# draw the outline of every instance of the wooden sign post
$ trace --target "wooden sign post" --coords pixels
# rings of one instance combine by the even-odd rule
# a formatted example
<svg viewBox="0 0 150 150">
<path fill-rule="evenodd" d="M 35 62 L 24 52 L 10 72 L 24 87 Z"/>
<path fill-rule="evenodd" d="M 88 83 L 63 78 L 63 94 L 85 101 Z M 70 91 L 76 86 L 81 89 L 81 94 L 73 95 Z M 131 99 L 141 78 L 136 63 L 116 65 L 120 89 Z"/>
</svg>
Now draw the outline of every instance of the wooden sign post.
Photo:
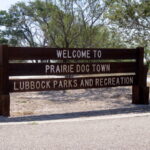
<svg viewBox="0 0 150 150">
<path fill-rule="evenodd" d="M 7 116 L 11 115 L 10 114 L 10 102 L 9 87 L 9 83 L 8 68 L 8 47 L 6 46 L 0 46 L 0 115 Z"/>
<path fill-rule="evenodd" d="M 0 46 L 0 115 L 6 116 L 10 116 L 10 99 L 9 92 L 21 92 L 42 91 L 57 90 L 76 89 L 99 88 L 107 87 L 126 86 L 132 86 L 132 104 L 149 104 L 149 89 L 146 82 L 148 69 L 144 65 L 143 59 L 144 59 L 144 48 L 128 49 L 98 49 L 92 48 L 88 49 L 84 48 L 40 48 L 20 47 L 16 47 Z M 13 79 L 9 79 L 10 76 L 42 76 L 45 78 Z M 28 63 L 27 60 L 54 60 L 53 63 L 34 63 Z M 52 79 L 50 75 L 57 75 L 62 77 Z M 19 63 L 21 60 L 26 60 L 24 63 Z M 50 76 L 46 78 L 42 75 Z M 58 62 L 57 60 L 61 60 L 62 63 Z M 97 76 L 88 76 L 92 74 Z M 11 62 L 18 60 L 18 61 L 14 63 Z M 83 60 L 79 62 L 75 60 Z M 104 76 L 100 76 L 100 74 L 104 74 Z M 87 62 L 88 59 L 91 62 Z M 77 75 L 82 75 L 80 77 Z"/>
<path fill-rule="evenodd" d="M 132 87 L 132 103 L 135 104 L 149 104 L 149 87 L 147 87 L 147 76 L 148 68 L 145 64 L 144 66 L 144 48 L 140 47 L 138 48 L 137 49 L 137 69 L 138 67 L 137 74 L 137 84 Z"/>
</svg>

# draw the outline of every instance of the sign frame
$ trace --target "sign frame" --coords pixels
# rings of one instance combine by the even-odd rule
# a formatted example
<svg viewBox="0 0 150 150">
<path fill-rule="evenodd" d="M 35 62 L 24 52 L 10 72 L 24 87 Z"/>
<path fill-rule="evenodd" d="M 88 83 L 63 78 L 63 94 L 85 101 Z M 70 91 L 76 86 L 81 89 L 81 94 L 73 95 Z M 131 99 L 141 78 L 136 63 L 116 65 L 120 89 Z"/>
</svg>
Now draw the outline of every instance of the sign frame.
<svg viewBox="0 0 150 150">
<path fill-rule="evenodd" d="M 147 77 L 148 67 L 144 65 L 144 48 L 140 47 L 134 49 L 130 49 L 98 48 L 99 49 L 93 48 L 48 48 L 40 47 L 42 48 L 20 47 L 9 47 L 6 45 L 0 45 L 0 115 L 6 116 L 10 116 L 10 92 L 38 91 L 49 90 L 61 90 L 70 89 L 93 88 L 111 87 L 120 86 L 132 86 L 132 104 L 149 104 L 149 88 L 146 81 Z M 90 86 L 82 87 L 78 85 L 72 88 L 73 87 L 43 89 L 35 90 L 33 87 L 33 90 L 29 89 L 30 90 L 14 91 L 12 87 L 16 84 L 18 87 L 19 82 L 25 82 L 25 81 L 34 83 L 36 81 L 47 81 L 50 80 L 53 84 L 53 81 L 63 81 L 71 86 L 71 80 L 76 80 L 77 84 L 83 80 L 87 80 L 86 84 Z M 73 71 L 70 68 L 69 71 L 64 72 L 64 70 L 59 72 L 47 72 L 47 75 L 65 75 L 65 78 L 53 79 L 21 79 L 17 80 L 13 79 L 9 79 L 10 76 L 22 76 L 31 75 L 29 76 L 38 75 L 45 75 L 44 68 L 47 65 L 53 65 L 53 67 L 58 67 L 58 68 L 62 65 L 74 66 Z M 52 60 L 62 60 L 66 63 L 50 63 L 52 64 L 46 63 L 35 64 L 27 63 L 11 63 L 12 61 L 21 60 L 47 60 L 45 59 Z M 120 78 L 123 76 L 117 73 L 134 73 L 133 78 L 133 82 L 126 84 L 120 84 L 116 85 L 113 83 L 117 83 L 116 78 Z M 100 65 L 110 65 L 110 69 L 103 71 L 97 71 L 98 69 L 94 72 L 91 68 L 91 64 Z M 72 75 L 100 74 L 108 74 L 112 75 L 116 72 L 116 76 L 91 77 L 76 77 L 72 78 Z M 106 80 L 109 78 L 111 85 L 103 86 L 90 85 L 90 80 L 92 84 L 92 82 L 97 81 L 97 85 L 99 80 Z M 78 73 L 77 70 L 77 65 L 85 67 L 87 65 L 90 69 L 83 72 L 83 67 Z M 97 62 L 85 63 L 79 63 L 75 60 L 92 60 Z M 126 75 L 122 77 L 131 77 L 131 75 Z M 74 63 L 70 63 L 70 60 L 74 60 Z M 105 60 L 105 62 L 101 62 L 101 60 Z M 69 79 L 68 75 L 71 75 Z M 119 84 L 120 81 L 117 79 Z"/>
</svg>

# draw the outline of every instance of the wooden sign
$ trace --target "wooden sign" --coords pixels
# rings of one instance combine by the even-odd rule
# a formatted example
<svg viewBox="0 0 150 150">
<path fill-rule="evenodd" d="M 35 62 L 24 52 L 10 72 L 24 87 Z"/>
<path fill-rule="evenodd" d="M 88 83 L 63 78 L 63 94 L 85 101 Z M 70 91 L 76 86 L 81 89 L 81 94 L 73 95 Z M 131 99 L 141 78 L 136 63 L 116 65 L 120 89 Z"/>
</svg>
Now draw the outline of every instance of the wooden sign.
<svg viewBox="0 0 150 150">
<path fill-rule="evenodd" d="M 10 80 L 10 92 L 19 92 L 36 91 L 42 91 L 57 90 L 74 89 L 78 89 L 97 88 L 107 87 L 124 86 L 134 85 L 136 84 L 136 80 L 135 76 L 111 76 L 109 77 L 92 77 L 86 78 L 88 77 L 82 78 L 68 78 L 50 79 L 24 79 L 14 80 Z"/>
<path fill-rule="evenodd" d="M 63 60 L 68 59 L 68 60 L 72 59 L 89 60 L 93 60 L 112 59 L 136 59 L 137 55 L 136 51 L 133 49 L 96 49 L 90 48 L 92 49 L 78 48 L 70 48 L 66 49 L 58 48 L 40 48 L 22 47 L 23 48 L 17 47 L 10 47 L 9 50 L 9 59 L 12 60 L 25 60 L 40 59 L 38 60 L 47 59 Z"/>
<path fill-rule="evenodd" d="M 148 69 L 144 65 L 144 48 L 128 49 L 88 48 L 42 48 L 20 47 L 16 47 L 0 46 L 0 115 L 9 116 L 10 114 L 10 92 L 21 92 L 42 91 L 57 90 L 76 89 L 99 88 L 107 87 L 126 86 L 132 86 L 132 103 L 137 104 L 149 104 L 149 88 L 146 83 L 147 73 Z M 55 60 L 54 63 L 28 63 L 28 60 L 40 61 L 45 60 Z M 8 78 L 15 76 L 28 76 L 28 79 L 18 79 Z M 34 76 L 41 76 L 46 74 L 50 78 L 36 78 L 35 80 Z M 51 78 L 50 74 L 58 77 L 64 75 L 64 78 Z M 24 59 L 24 63 L 20 62 Z M 100 76 L 101 73 L 104 76 Z M 31 75 L 33 79 L 30 78 Z"/>
<path fill-rule="evenodd" d="M 137 70 L 136 63 L 134 62 L 123 62 L 125 63 L 118 62 L 120 63 L 115 62 L 112 62 L 108 63 L 48 63 L 40 63 L 36 64 L 32 63 L 18 63 L 10 64 L 9 66 L 9 70 L 10 76 L 29 75 L 64 75 L 71 74 L 69 75 L 78 74 L 93 74 L 118 73 L 135 73 Z"/>
</svg>

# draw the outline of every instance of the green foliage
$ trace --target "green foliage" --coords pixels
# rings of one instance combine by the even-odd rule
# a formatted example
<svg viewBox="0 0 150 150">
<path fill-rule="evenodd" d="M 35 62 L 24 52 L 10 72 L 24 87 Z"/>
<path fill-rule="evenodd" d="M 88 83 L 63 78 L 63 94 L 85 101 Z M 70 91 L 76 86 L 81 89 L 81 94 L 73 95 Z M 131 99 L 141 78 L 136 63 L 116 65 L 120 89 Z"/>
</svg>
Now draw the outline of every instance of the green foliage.
<svg viewBox="0 0 150 150">
<path fill-rule="evenodd" d="M 112 30 L 116 31 L 116 30 L 123 34 L 122 35 L 122 36 L 127 45 L 127 47 L 139 47 L 137 46 L 144 47 L 145 49 L 145 57 L 148 64 L 150 63 L 150 1 L 148 0 L 138 0 L 140 1 L 134 0 L 116 0 L 110 5 L 108 10 L 105 16 L 109 19 L 110 27 Z"/>
<path fill-rule="evenodd" d="M 119 47 L 121 42 L 120 41 L 120 35 L 110 31 L 104 24 L 105 20 L 103 16 L 104 12 L 106 11 L 107 5 L 110 5 L 107 0 L 102 1 L 98 0 L 92 0 L 88 1 L 84 0 L 81 1 L 77 0 L 58 0 L 55 4 L 53 1 L 49 1 L 35 0 L 27 4 L 22 2 L 17 3 L 10 8 L 8 12 L 4 11 L 0 11 L 0 26 L 5 28 L 2 30 L 3 36 L 7 41 L 7 43 L 12 45 L 27 46 L 39 46 L 62 47 L 67 47 L 65 48 L 74 47 L 115 47 L 113 46 Z M 114 34 L 118 37 L 113 39 Z M 115 40 L 119 40 L 119 42 L 115 42 Z"/>
</svg>

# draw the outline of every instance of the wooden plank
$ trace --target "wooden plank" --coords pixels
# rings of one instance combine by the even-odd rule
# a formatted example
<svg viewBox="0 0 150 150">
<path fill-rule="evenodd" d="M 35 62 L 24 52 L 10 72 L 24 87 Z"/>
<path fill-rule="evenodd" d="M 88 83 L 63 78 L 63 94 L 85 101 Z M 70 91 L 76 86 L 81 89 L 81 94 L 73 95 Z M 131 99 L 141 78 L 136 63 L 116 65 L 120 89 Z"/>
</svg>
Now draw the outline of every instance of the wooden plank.
<svg viewBox="0 0 150 150">
<path fill-rule="evenodd" d="M 22 47 L 9 47 L 9 59 L 12 60 L 32 60 L 53 59 L 57 60 L 62 59 L 78 59 L 82 60 L 87 59 L 85 60 L 94 59 L 116 59 L 136 59 L 136 55 L 137 55 L 136 49 L 101 49 L 91 48 L 87 49 L 83 48 L 71 48 L 67 49 L 59 48 L 40 48 Z"/>
<path fill-rule="evenodd" d="M 12 92 L 21 92 L 38 91 L 43 91 L 56 90 L 75 89 L 81 89 L 94 88 L 111 87 L 120 86 L 124 86 L 135 85 L 136 83 L 136 76 L 131 75 L 129 76 L 117 76 L 101 77 L 75 78 L 68 78 L 50 79 L 26 79 L 10 80 L 9 85 L 9 91 Z"/>
<path fill-rule="evenodd" d="M 137 70 L 136 63 L 134 62 L 122 62 L 124 63 L 118 62 L 111 62 L 109 63 L 42 63 L 38 64 L 30 63 L 18 63 L 9 64 L 9 75 L 12 76 L 31 75 L 55 75 L 80 74 L 97 74 L 102 73 L 100 74 L 109 73 L 127 73 L 136 72 Z"/>
</svg>

